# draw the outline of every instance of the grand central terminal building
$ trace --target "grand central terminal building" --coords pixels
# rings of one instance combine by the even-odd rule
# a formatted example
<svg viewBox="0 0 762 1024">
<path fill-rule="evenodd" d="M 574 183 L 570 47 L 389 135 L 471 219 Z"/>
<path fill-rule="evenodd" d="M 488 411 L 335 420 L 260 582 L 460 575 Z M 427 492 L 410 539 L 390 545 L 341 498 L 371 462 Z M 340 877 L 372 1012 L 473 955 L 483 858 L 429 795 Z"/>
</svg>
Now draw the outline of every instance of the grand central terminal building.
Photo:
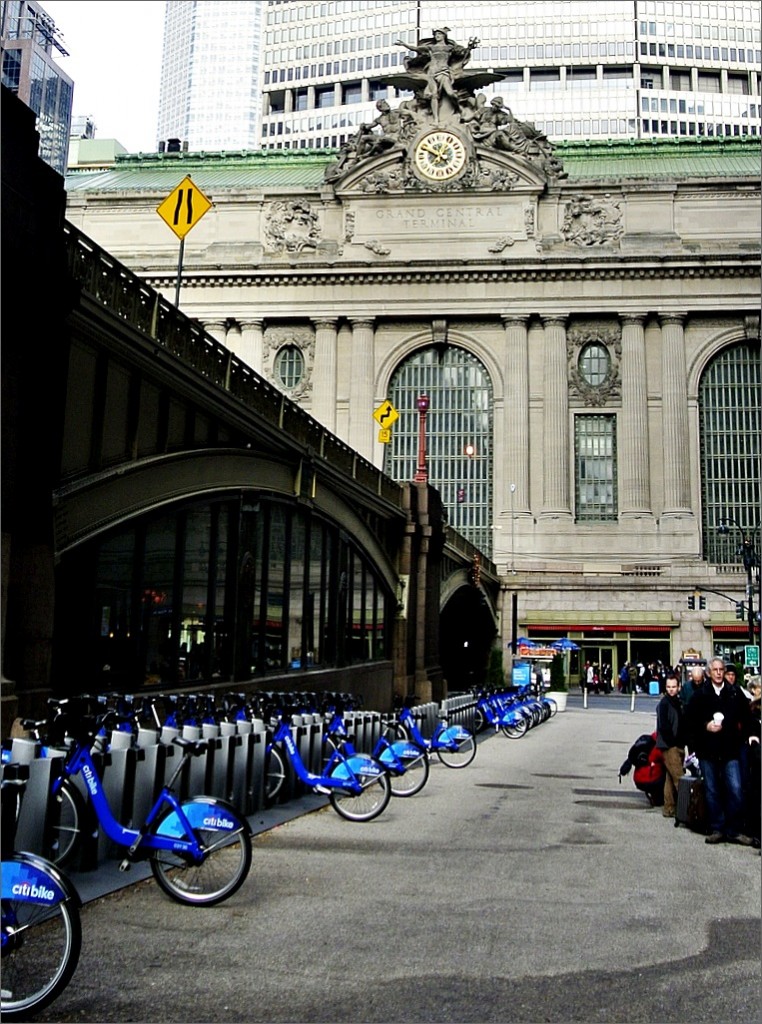
<svg viewBox="0 0 762 1024">
<path fill-rule="evenodd" d="M 68 220 L 168 299 L 357 452 L 400 482 L 423 472 L 442 497 L 448 521 L 497 565 L 504 598 L 496 631 L 507 654 L 515 632 L 541 641 L 569 635 L 581 647 L 578 658 L 619 667 L 627 660 L 677 662 L 684 652 L 743 654 L 758 608 L 758 569 L 760 497 L 760 149 L 753 137 L 554 144 L 500 101 L 479 94 L 490 73 L 464 71 L 468 54 L 443 33 L 419 47 L 389 99 L 340 151 L 304 150 L 189 154 L 176 144 L 157 154 L 121 155 L 112 166 L 73 167 L 66 178 Z M 449 87 L 430 74 L 437 43 L 449 48 Z"/>
</svg>

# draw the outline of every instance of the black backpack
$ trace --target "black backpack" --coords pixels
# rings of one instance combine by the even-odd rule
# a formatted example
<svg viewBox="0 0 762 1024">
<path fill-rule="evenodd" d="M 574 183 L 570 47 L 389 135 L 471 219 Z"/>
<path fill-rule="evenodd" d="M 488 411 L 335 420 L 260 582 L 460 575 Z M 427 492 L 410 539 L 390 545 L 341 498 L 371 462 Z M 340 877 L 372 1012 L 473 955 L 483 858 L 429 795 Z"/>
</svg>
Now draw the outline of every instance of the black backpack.
<svg viewBox="0 0 762 1024">
<path fill-rule="evenodd" d="M 642 734 L 632 745 L 629 750 L 627 758 L 620 767 L 619 772 L 619 779 L 628 774 L 633 767 L 637 768 L 647 765 L 650 759 L 650 755 L 655 745 L 655 737 L 651 734 Z"/>
</svg>

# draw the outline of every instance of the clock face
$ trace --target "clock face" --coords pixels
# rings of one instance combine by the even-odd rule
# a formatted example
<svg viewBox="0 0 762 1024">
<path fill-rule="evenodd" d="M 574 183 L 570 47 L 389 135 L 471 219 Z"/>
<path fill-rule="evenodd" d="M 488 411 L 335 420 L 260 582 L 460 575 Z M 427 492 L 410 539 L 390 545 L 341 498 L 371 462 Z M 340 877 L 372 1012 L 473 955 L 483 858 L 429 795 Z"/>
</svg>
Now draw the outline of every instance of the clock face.
<svg viewBox="0 0 762 1024">
<path fill-rule="evenodd" d="M 420 175 L 431 181 L 446 181 L 458 176 L 465 168 L 467 157 L 465 145 L 458 136 L 447 130 L 439 129 L 430 131 L 423 135 L 416 144 L 413 156 L 413 163 L 416 170 Z"/>
</svg>

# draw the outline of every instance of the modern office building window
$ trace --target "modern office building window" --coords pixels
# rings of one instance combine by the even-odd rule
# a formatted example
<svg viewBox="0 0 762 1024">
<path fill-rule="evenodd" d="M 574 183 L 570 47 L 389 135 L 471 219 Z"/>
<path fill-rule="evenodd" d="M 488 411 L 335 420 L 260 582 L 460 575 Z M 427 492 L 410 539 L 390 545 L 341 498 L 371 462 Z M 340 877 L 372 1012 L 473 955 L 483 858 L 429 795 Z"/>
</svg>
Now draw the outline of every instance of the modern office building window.
<svg viewBox="0 0 762 1024">
<path fill-rule="evenodd" d="M 322 87 L 338 84 L 345 90 L 341 105 L 355 105 L 367 124 L 374 119 L 373 101 L 381 97 L 394 101 L 408 95 L 386 80 L 380 83 L 378 96 L 370 77 L 379 69 L 395 70 L 409 53 L 394 43 L 397 38 L 410 44 L 430 34 L 434 23 L 449 25 L 449 37 L 462 44 L 475 34 L 482 42 L 471 54 L 469 68 L 489 68 L 506 76 L 503 80 L 486 88 L 484 93 L 502 95 L 518 118 L 532 121 L 553 140 L 596 136 L 635 138 L 642 132 L 637 117 L 641 89 L 692 91 L 699 75 L 698 91 L 737 92 L 739 83 L 730 84 L 730 74 L 752 79 L 746 65 L 760 61 L 759 7 L 755 0 L 741 0 L 735 5 L 710 5 L 695 27 L 679 3 L 654 4 L 648 0 L 546 0 L 541 4 L 527 2 L 493 3 L 488 0 L 473 0 L 469 3 L 441 2 L 426 8 L 426 22 L 420 21 L 423 5 L 406 0 L 365 0 L 347 12 L 340 4 L 315 6 L 296 0 L 284 0 L 267 8 L 262 59 L 265 123 L 271 118 L 288 122 L 294 136 L 312 146 L 321 145 L 321 135 L 294 124 L 294 105 L 276 109 L 268 104 L 281 86 L 274 84 L 276 71 L 304 58 L 358 52 L 356 69 L 334 60 L 311 66 L 305 84 Z M 754 49 L 693 44 L 705 28 L 707 40 L 733 38 L 729 32 L 740 34 Z M 740 110 L 731 113 L 731 126 L 738 124 L 740 135 L 754 132 Z M 679 134 L 679 126 L 658 122 L 648 133 Z M 337 139 L 340 144 L 350 136 L 355 123 L 347 122 Z M 359 101 L 354 87 L 358 73 L 366 76 Z M 647 57 L 647 73 L 639 74 L 637 61 Z M 592 119 L 590 113 L 605 110 L 609 117 Z M 294 46 L 301 29 L 304 46 Z M 276 136 L 267 145 L 282 145 Z M 760 91 L 758 85 L 750 84 L 751 93 Z"/>
<path fill-rule="evenodd" d="M 263 4 L 255 0 L 170 0 L 166 3 L 156 142 L 177 138 L 187 144 L 189 151 L 239 150 L 256 149 L 260 144 L 261 106 L 260 60 L 262 48 L 261 31 Z M 293 71 L 293 61 L 280 64 Z"/>
<path fill-rule="evenodd" d="M 727 535 L 718 533 L 721 519 L 731 517 L 738 521 L 742 529 L 751 531 L 759 527 L 762 510 L 762 489 L 760 485 L 760 462 L 762 455 L 762 385 L 759 344 L 746 342 L 723 349 L 709 364 L 702 375 L 698 395 L 702 497 L 702 525 L 704 557 L 710 562 L 722 565 L 740 564 L 738 550 L 740 534 L 733 526 Z M 759 533 L 756 538 L 759 551 Z"/>
<path fill-rule="evenodd" d="M 427 469 L 429 482 L 439 490 L 450 524 L 488 555 L 493 550 L 492 521 L 493 440 L 492 385 L 485 367 L 477 358 L 459 346 L 450 345 L 444 349 L 434 346 L 420 350 L 407 359 L 393 375 L 388 389 L 391 402 L 401 415 L 394 427 L 392 442 L 387 445 L 385 471 L 398 481 L 413 480 L 417 467 L 419 432 L 418 398 L 425 394 L 429 399 L 426 426 Z"/>
<path fill-rule="evenodd" d="M 41 6 L 31 0 L 4 0 L 0 6 L 0 51 L 2 55 L 2 83 L 32 109 L 37 118 L 36 126 L 40 137 L 39 154 L 42 159 L 62 175 L 66 173 L 73 98 L 73 82 L 54 61 L 54 51 L 63 56 L 68 56 L 59 37 L 60 33 L 54 22 Z"/>
<path fill-rule="evenodd" d="M 617 520 L 616 430 L 616 418 L 612 415 L 580 415 L 574 418 L 576 518 L 577 522 Z"/>
</svg>

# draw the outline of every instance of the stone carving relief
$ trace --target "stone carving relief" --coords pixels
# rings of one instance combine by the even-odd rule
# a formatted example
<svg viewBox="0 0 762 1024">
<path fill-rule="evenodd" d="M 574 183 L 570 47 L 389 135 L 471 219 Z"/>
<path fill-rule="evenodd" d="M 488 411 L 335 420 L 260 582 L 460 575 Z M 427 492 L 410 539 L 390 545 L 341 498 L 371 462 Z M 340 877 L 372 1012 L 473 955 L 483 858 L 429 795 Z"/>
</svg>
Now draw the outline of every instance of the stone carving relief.
<svg viewBox="0 0 762 1024">
<path fill-rule="evenodd" d="M 391 250 L 376 239 L 369 239 L 364 243 L 364 247 L 375 254 L 381 256 L 386 256 L 390 254 Z"/>
<path fill-rule="evenodd" d="M 308 397 L 312 394 L 315 345 L 314 333 L 310 327 L 266 327 L 264 338 L 264 363 L 263 370 L 265 377 L 281 391 L 286 390 L 290 399 L 297 401 Z M 275 372 L 275 362 L 277 355 L 286 346 L 294 346 L 299 349 L 304 360 L 304 374 L 295 387 L 286 389 Z"/>
<path fill-rule="evenodd" d="M 586 406 L 604 406 L 609 400 L 621 398 L 621 326 L 615 322 L 581 322 L 573 323 L 568 329 L 566 338 L 567 346 L 568 374 L 570 395 L 580 398 Z M 579 358 L 583 349 L 590 343 L 597 343 L 606 348 L 609 356 L 609 371 L 605 380 L 597 385 L 590 384 L 579 372 Z"/>
<path fill-rule="evenodd" d="M 561 234 L 567 242 L 582 247 L 617 245 L 624 230 L 620 200 L 612 197 L 609 192 L 602 196 L 594 195 L 580 195 L 572 198 L 567 204 Z"/>
<path fill-rule="evenodd" d="M 265 235 L 268 251 L 274 253 L 300 253 L 307 249 L 315 250 L 321 237 L 319 217 L 307 200 L 297 199 L 296 200 L 278 201 L 270 204 L 265 223 Z"/>
</svg>

